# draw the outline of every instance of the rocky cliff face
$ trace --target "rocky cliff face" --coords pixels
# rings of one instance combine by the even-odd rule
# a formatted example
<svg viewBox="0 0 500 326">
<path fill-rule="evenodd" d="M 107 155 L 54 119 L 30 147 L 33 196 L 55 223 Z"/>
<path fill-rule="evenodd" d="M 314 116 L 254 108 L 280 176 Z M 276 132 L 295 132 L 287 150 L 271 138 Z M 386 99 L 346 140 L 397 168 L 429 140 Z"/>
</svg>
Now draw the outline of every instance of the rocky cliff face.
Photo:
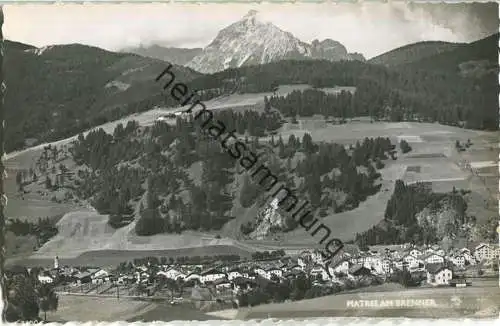
<svg viewBox="0 0 500 326">
<path fill-rule="evenodd" d="M 312 53 L 312 57 L 316 59 L 321 59 L 330 60 L 333 58 L 337 58 L 341 60 L 349 60 L 350 56 L 346 48 L 340 42 L 329 39 L 327 39 L 320 41 L 316 39 L 311 44 Z"/>
<path fill-rule="evenodd" d="M 462 205 L 463 201 L 455 200 L 446 196 L 445 198 L 436 203 L 424 208 L 420 213 L 416 214 L 416 218 L 419 225 L 429 232 L 434 232 L 439 239 L 443 239 L 445 237 L 455 237 L 460 230 L 464 228 L 464 222 L 463 217 L 465 213 L 466 206 Z"/>
<path fill-rule="evenodd" d="M 271 23 L 262 21 L 256 11 L 252 10 L 240 20 L 221 30 L 210 44 L 187 64 L 188 67 L 203 73 L 211 73 L 231 68 L 240 67 L 246 65 L 255 65 L 288 59 L 321 59 L 334 61 L 345 60 L 365 60 L 360 54 L 349 54 L 344 46 L 335 40 L 327 39 L 322 41 L 316 40 L 309 44 L 300 40 L 290 33 L 282 30 Z"/>
<path fill-rule="evenodd" d="M 279 230 L 283 230 L 286 226 L 284 217 L 279 214 L 278 209 L 278 200 L 275 200 L 269 204 L 259 213 L 257 218 L 255 222 L 256 226 L 255 230 L 249 235 L 250 238 L 256 240 L 262 240 Z"/>
</svg>

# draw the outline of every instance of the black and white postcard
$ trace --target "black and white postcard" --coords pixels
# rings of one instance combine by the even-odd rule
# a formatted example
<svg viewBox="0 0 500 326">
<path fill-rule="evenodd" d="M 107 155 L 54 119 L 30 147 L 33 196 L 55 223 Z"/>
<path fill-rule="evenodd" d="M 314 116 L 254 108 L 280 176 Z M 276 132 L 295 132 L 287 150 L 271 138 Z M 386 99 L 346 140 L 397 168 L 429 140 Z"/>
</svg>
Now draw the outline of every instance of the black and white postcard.
<svg viewBox="0 0 500 326">
<path fill-rule="evenodd" d="M 73 322 L 227 320 L 300 320 L 319 317 L 495 318 L 500 314 L 498 171 L 499 144 L 498 3 L 419 4 L 371 1 L 355 3 L 228 3 L 4 4 L 1 39 L 0 150 L 5 152 L 0 165 L 0 192 L 4 321 Z"/>
</svg>

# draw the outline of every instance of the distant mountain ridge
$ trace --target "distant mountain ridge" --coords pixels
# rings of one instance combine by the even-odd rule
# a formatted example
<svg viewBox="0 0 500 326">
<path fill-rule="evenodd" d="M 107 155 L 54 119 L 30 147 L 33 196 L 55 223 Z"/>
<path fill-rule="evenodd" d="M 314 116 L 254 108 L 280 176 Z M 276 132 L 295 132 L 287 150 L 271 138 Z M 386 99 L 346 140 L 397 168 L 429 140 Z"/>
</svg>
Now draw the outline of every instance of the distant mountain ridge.
<svg viewBox="0 0 500 326">
<path fill-rule="evenodd" d="M 165 62 L 130 53 L 117 53 L 81 44 L 53 45 L 39 48 L 18 42 L 5 41 L 5 51 L 6 79 L 8 90 L 5 101 L 7 119 L 9 123 L 6 127 L 6 150 L 11 151 L 24 147 L 26 138 L 46 141 L 64 138 L 96 125 L 136 112 L 148 110 L 154 105 L 175 106 L 174 98 L 162 96 L 154 79 L 165 67 Z M 421 82 L 413 71 L 422 71 L 438 81 L 428 80 L 435 87 L 443 87 L 441 94 L 448 94 L 447 104 L 455 103 L 456 95 L 441 82 L 444 76 L 452 83 L 471 83 L 457 92 L 465 94 L 467 89 L 475 93 L 473 101 L 478 103 L 474 116 L 481 116 L 469 126 L 480 129 L 497 127 L 498 111 L 490 108 L 498 108 L 498 33 L 484 39 L 466 44 L 452 44 L 453 49 L 435 51 L 428 50 L 427 55 L 413 58 L 406 63 L 386 62 L 389 68 L 369 62 L 353 60 L 357 55 L 347 54 L 351 60 L 340 62 L 323 59 L 336 55 L 339 60 L 346 59 L 345 46 L 333 40 L 314 41 L 309 44 L 303 42 L 269 24 L 262 25 L 251 15 L 241 24 L 251 24 L 258 29 L 265 25 L 280 36 L 264 54 L 277 54 L 263 59 L 274 61 L 264 65 L 252 66 L 263 52 L 251 45 L 248 60 L 241 63 L 241 67 L 207 76 L 183 66 L 175 66 L 176 77 L 190 85 L 190 89 L 206 90 L 206 99 L 237 90 L 244 92 L 269 92 L 278 84 L 309 83 L 318 87 L 332 87 L 336 85 L 358 86 L 366 76 L 366 69 L 371 69 L 375 81 L 382 80 L 385 84 L 383 70 L 397 70 L 406 77 Z M 446 42 L 424 42 L 424 48 L 437 44 L 439 49 L 450 47 Z M 220 63 L 219 69 L 224 69 L 224 64 L 219 57 L 213 57 L 215 65 Z M 290 41 L 285 48 L 278 47 L 280 41 Z M 300 61 L 282 60 L 294 56 L 300 57 Z M 237 82 L 233 81 L 235 73 L 241 77 Z M 417 48 L 422 46 L 417 44 L 405 48 Z M 435 100 L 446 100 L 440 94 Z M 467 107 L 471 104 L 456 101 Z M 392 50 L 392 55 L 402 50 Z M 391 88 L 399 89 L 398 83 Z"/>
<path fill-rule="evenodd" d="M 316 40 L 309 44 L 300 40 L 290 33 L 282 30 L 271 23 L 262 21 L 255 10 L 251 10 L 240 20 L 228 26 L 220 31 L 212 42 L 199 54 L 186 64 L 186 66 L 203 73 L 212 73 L 231 68 L 237 68 L 243 66 L 263 64 L 288 59 L 302 60 L 307 59 L 325 59 L 330 61 L 351 60 L 365 60 L 361 53 L 350 54 L 343 45 L 336 41 L 329 39 L 321 41 Z"/>
<path fill-rule="evenodd" d="M 5 98 L 6 118 L 9 122 L 6 128 L 6 150 L 10 151 L 22 148 L 27 137 L 43 141 L 64 138 L 94 126 L 136 111 L 146 110 L 169 99 L 162 96 L 154 79 L 165 66 L 165 62 L 128 53 L 117 53 L 90 46 L 79 44 L 53 45 L 39 48 L 26 44 L 5 40 L 5 74 L 8 91 Z M 188 68 L 180 66 L 174 66 L 176 76 L 187 81 L 201 75 Z"/>
<path fill-rule="evenodd" d="M 387 67 L 398 67 L 405 66 L 419 69 L 434 70 L 446 70 L 459 72 L 463 70 L 460 66 L 466 63 L 471 62 L 493 65 L 498 65 L 498 46 L 499 32 L 482 39 L 468 43 L 455 43 L 439 41 L 427 41 L 410 44 L 392 50 L 370 59 L 366 62 L 373 64 L 383 65 Z"/>
<path fill-rule="evenodd" d="M 392 67 L 412 63 L 437 54 L 453 50 L 454 49 L 465 44 L 466 43 L 456 43 L 437 41 L 425 41 L 406 45 L 389 51 L 368 60 L 369 63 L 382 65 Z"/>
<path fill-rule="evenodd" d="M 498 74 L 498 52 L 499 32 L 487 37 L 470 43 L 460 44 L 448 51 L 441 52 L 428 56 L 407 64 L 408 68 L 442 71 L 464 74 L 465 70 L 470 70 L 467 66 L 472 65 L 486 73 L 496 75 Z M 473 76 L 480 77 L 481 73 L 477 74 L 468 74 L 469 77 Z M 492 77 L 497 78 L 497 76 Z"/>
<path fill-rule="evenodd" d="M 146 47 L 142 46 L 134 48 L 127 48 L 122 50 L 121 52 L 127 52 L 132 53 L 146 57 L 162 60 L 177 65 L 185 65 L 195 57 L 201 53 L 203 49 L 201 48 L 185 48 L 165 47 L 155 44 Z"/>
</svg>

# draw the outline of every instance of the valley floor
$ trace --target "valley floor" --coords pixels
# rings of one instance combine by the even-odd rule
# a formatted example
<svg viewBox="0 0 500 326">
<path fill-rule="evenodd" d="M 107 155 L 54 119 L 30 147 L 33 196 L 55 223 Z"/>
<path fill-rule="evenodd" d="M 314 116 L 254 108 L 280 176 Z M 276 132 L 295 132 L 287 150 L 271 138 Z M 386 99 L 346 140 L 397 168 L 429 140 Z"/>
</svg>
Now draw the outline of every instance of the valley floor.
<svg viewBox="0 0 500 326">
<path fill-rule="evenodd" d="M 253 307 L 239 313 L 238 318 L 247 320 L 252 319 L 275 318 L 286 319 L 295 318 L 334 317 L 398 317 L 431 318 L 488 317 L 497 317 L 499 312 L 497 303 L 500 299 L 500 291 L 497 280 L 486 279 L 482 281 L 474 281 L 473 286 L 466 288 L 454 288 L 450 287 L 436 288 L 413 288 L 409 289 L 401 288 L 394 288 L 394 284 L 386 284 L 379 286 L 373 291 L 364 291 L 360 293 L 348 293 L 286 303 L 270 304 Z M 429 308 L 422 309 L 417 307 L 413 308 L 357 308 L 347 307 L 347 301 L 352 300 L 401 300 L 404 299 L 432 299 L 440 306 L 433 309 Z M 454 305 L 452 299 L 457 298 L 461 300 L 459 305 Z"/>
<path fill-rule="evenodd" d="M 173 306 L 167 303 L 155 303 L 148 301 L 141 301 L 124 298 L 118 299 L 114 298 L 79 296 L 75 295 L 60 295 L 59 307 L 57 312 L 47 314 L 47 319 L 51 321 L 76 321 L 85 322 L 97 320 L 102 321 L 116 321 L 120 320 L 149 322 L 156 321 L 197 320 L 238 319 L 242 320 L 271 318 L 282 319 L 292 319 L 327 317 L 385 317 L 434 318 L 489 318 L 497 316 L 499 312 L 497 303 L 500 299 L 500 290 L 496 279 L 475 279 L 472 287 L 462 288 L 443 287 L 439 288 L 416 288 L 406 289 L 397 284 L 388 283 L 381 285 L 362 289 L 340 294 L 292 302 L 261 305 L 249 308 L 231 309 L 204 313 L 188 304 L 184 304 Z M 362 308 L 347 307 L 348 301 L 357 300 L 402 300 L 411 299 L 433 300 L 439 307 L 422 309 L 417 307 L 383 308 L 368 307 Z"/>
</svg>

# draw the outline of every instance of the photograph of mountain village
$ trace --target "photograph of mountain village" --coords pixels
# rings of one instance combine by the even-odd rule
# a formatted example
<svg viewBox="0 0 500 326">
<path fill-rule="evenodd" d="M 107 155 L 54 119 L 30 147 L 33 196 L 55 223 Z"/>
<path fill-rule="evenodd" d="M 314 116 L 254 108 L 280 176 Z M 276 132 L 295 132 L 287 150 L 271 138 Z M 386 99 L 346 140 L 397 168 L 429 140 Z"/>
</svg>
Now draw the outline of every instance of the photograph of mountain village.
<svg viewBox="0 0 500 326">
<path fill-rule="evenodd" d="M 7 300 L 4 318 L 10 322 L 231 320 L 333 317 L 494 318 L 500 313 L 499 265 L 498 126 L 498 3 L 420 4 L 374 2 L 347 4 L 215 4 L 3 5 L 3 43 L 5 92 L 5 208 L 3 286 Z M 293 190 L 299 205 L 306 202 L 308 213 L 299 218 L 283 207 L 282 198 L 265 187 L 273 180 Z M 241 148 L 214 139 L 215 121 L 219 121 Z M 243 152 L 254 153 L 264 173 L 254 172 L 240 158 Z M 331 257 L 324 255 L 326 239 L 337 238 L 344 246 Z M 188 108 L 202 102 L 209 132 L 200 129 L 200 115 Z"/>
</svg>

